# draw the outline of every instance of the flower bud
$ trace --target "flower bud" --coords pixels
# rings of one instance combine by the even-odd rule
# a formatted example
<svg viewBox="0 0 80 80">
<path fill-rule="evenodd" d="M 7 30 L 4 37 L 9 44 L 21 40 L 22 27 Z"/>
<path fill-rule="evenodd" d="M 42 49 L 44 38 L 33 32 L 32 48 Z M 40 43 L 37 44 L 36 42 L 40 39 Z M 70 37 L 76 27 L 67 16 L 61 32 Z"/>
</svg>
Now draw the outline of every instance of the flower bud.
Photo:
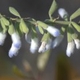
<svg viewBox="0 0 80 80">
<path fill-rule="evenodd" d="M 30 48 L 31 53 L 35 53 L 35 52 L 38 48 L 38 38 L 33 38 L 35 39 L 31 39 L 31 43 Z"/>
<path fill-rule="evenodd" d="M 0 32 L 0 45 L 3 45 L 6 37 L 6 33 L 4 33 Z"/>
<path fill-rule="evenodd" d="M 64 8 L 60 8 L 58 11 L 58 12 L 60 16 L 60 17 L 64 19 L 68 17 L 68 13 L 67 12 Z"/>
<path fill-rule="evenodd" d="M 64 36 L 62 35 L 61 35 L 56 38 L 54 40 L 52 44 L 52 48 L 54 48 L 58 46 L 61 42 L 62 41 Z"/>
<path fill-rule="evenodd" d="M 55 37 L 59 36 L 60 35 L 60 31 L 56 28 L 51 26 L 48 26 L 46 30 L 52 35 Z"/>
<path fill-rule="evenodd" d="M 69 58 L 71 55 L 74 51 L 75 45 L 74 41 L 72 41 L 68 43 L 66 51 L 66 54 Z"/>
<path fill-rule="evenodd" d="M 30 45 L 31 41 L 31 34 L 27 34 L 26 32 L 25 37 L 25 39 Z"/>
<path fill-rule="evenodd" d="M 41 46 L 40 46 L 38 51 L 39 53 L 44 52 L 45 52 L 46 48 L 46 42 L 42 42 Z"/>
<path fill-rule="evenodd" d="M 75 44 L 77 49 L 80 49 L 80 40 L 78 39 L 74 39 Z"/>
<path fill-rule="evenodd" d="M 46 45 L 46 50 L 47 50 L 51 49 L 52 41 L 52 39 L 49 39 Z"/>
</svg>

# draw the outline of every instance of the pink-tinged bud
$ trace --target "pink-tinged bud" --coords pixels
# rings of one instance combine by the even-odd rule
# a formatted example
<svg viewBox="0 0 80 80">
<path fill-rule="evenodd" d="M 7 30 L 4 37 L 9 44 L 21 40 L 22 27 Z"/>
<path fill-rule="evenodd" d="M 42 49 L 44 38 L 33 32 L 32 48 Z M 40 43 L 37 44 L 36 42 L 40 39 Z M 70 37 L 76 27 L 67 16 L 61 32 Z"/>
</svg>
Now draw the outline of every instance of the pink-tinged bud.
<svg viewBox="0 0 80 80">
<path fill-rule="evenodd" d="M 68 18 L 68 14 L 67 11 L 63 8 L 59 8 L 58 12 L 60 16 L 60 17 L 64 19 L 66 15 Z"/>
<path fill-rule="evenodd" d="M 11 47 L 8 54 L 11 59 L 12 57 L 17 55 L 20 48 L 16 47 L 14 43 L 12 43 Z"/>
<path fill-rule="evenodd" d="M 69 57 L 70 57 L 72 53 L 73 53 L 75 48 L 75 44 L 74 41 L 72 41 L 68 43 L 66 51 L 66 55 Z"/>
<path fill-rule="evenodd" d="M 52 35 L 55 37 L 59 36 L 60 35 L 60 31 L 56 28 L 51 26 L 48 26 L 46 30 Z"/>
<path fill-rule="evenodd" d="M 64 37 L 65 36 L 61 35 L 56 38 L 54 40 L 52 44 L 52 48 L 54 48 L 58 46 L 60 44 Z"/>
<path fill-rule="evenodd" d="M 39 38 L 33 38 L 35 39 L 31 39 L 30 51 L 31 53 L 35 53 L 38 48 L 38 42 L 39 44 L 38 39 Z"/>
<path fill-rule="evenodd" d="M 78 39 L 74 39 L 75 44 L 77 49 L 80 49 L 80 40 Z"/>
<path fill-rule="evenodd" d="M 41 53 L 45 52 L 46 48 L 46 42 L 42 42 L 41 46 L 39 48 L 38 52 L 40 53 L 43 52 Z"/>
<path fill-rule="evenodd" d="M 6 33 L 4 33 L 0 32 L 0 45 L 3 45 L 6 37 Z"/>
</svg>

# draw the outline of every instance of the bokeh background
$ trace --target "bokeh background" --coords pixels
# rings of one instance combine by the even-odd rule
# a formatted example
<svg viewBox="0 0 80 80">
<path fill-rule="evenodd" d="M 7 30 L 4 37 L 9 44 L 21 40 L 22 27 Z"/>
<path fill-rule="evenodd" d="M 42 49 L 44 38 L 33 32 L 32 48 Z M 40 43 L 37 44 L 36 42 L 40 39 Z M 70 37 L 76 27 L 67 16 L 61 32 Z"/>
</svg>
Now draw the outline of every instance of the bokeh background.
<svg viewBox="0 0 80 80">
<path fill-rule="evenodd" d="M 53 50 L 51 50 L 51 55 L 50 53 L 49 59 L 45 68 L 43 72 L 39 73 L 39 71 L 36 64 L 37 64 L 37 61 L 38 57 L 40 54 L 36 52 L 35 54 L 31 54 L 29 50 L 29 46 L 30 46 L 25 40 L 23 36 L 22 39 L 22 46 L 19 52 L 18 56 L 14 57 L 11 60 L 8 56 L 8 51 L 11 45 L 11 39 L 9 35 L 8 35 L 3 46 L 0 46 L 0 80 L 26 80 L 28 79 L 23 79 L 19 77 L 12 72 L 12 69 L 13 65 L 17 65 L 20 70 L 25 74 L 27 75 L 28 74 L 28 70 L 27 72 L 23 65 L 23 61 L 26 60 L 29 62 L 32 68 L 32 70 L 35 77 L 38 73 L 40 74 L 40 78 L 42 78 L 39 80 L 61 80 L 59 79 L 55 78 L 58 77 L 60 74 L 66 77 L 68 76 L 65 76 L 66 74 L 65 70 L 69 69 L 71 71 L 70 73 L 70 77 L 71 75 L 73 79 L 69 79 L 72 80 L 80 80 L 78 79 L 74 79 L 74 76 L 76 76 L 76 77 L 80 75 L 80 50 L 75 50 L 74 54 L 69 58 L 68 58 L 65 56 L 61 56 L 64 55 L 65 55 L 66 47 L 67 43 L 66 40 L 66 36 L 63 41 L 58 47 Z M 48 15 L 48 11 L 53 0 L 0 0 L 0 13 L 6 15 L 10 17 L 10 16 L 14 17 L 9 13 L 9 10 L 8 10 L 10 6 L 11 6 L 17 9 L 19 13 L 20 13 L 22 17 L 31 17 L 36 19 L 37 20 L 46 20 L 44 19 L 49 18 Z M 58 7 L 62 7 L 66 9 L 68 12 L 70 16 L 76 9 L 80 8 L 80 0 L 56 0 L 58 4 Z M 61 63 L 62 65 L 61 71 L 58 70 L 59 59 L 65 62 Z M 57 11 L 54 15 L 56 17 L 58 15 Z M 63 57 L 66 57 L 66 58 L 67 59 L 62 59 Z M 65 79 L 65 80 L 70 80 L 66 78 Z M 68 69 L 67 67 L 68 65 L 69 67 Z M 66 67 L 65 69 L 62 68 Z M 58 76 L 59 71 L 60 73 Z M 63 79 L 62 80 L 64 80 L 64 77 Z M 65 71 L 62 71 L 63 70 Z M 62 73 L 63 72 L 65 73 Z"/>
</svg>

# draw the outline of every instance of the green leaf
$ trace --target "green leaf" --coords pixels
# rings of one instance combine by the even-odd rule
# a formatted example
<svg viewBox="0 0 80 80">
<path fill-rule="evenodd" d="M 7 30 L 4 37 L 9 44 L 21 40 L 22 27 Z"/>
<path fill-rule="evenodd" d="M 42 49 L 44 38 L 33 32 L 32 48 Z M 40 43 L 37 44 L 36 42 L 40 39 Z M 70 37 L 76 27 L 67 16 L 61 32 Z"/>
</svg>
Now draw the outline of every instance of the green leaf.
<svg viewBox="0 0 80 80">
<path fill-rule="evenodd" d="M 43 41 L 47 42 L 50 36 L 50 34 L 49 33 L 45 33 L 42 38 L 41 41 L 42 43 Z"/>
<path fill-rule="evenodd" d="M 80 8 L 74 12 L 70 17 L 70 20 L 74 19 L 79 16 L 80 16 Z"/>
<path fill-rule="evenodd" d="M 43 28 L 44 29 L 45 29 L 49 26 L 48 25 L 41 21 L 37 21 L 37 24 Z"/>
<path fill-rule="evenodd" d="M 55 21 L 54 23 L 65 25 L 69 25 L 71 23 L 68 21 Z"/>
<path fill-rule="evenodd" d="M 29 30 L 26 24 L 22 18 L 19 26 L 21 31 L 21 32 L 26 33 L 30 32 L 29 31 Z"/>
<path fill-rule="evenodd" d="M 72 35 L 73 40 L 74 39 L 77 39 L 78 38 L 78 34 L 74 32 Z"/>
<path fill-rule="evenodd" d="M 44 34 L 44 31 L 42 27 L 38 25 L 38 28 L 41 34 Z"/>
<path fill-rule="evenodd" d="M 58 6 L 55 0 L 53 0 L 53 1 L 49 10 L 49 15 L 50 19 L 52 19 L 51 15 L 54 13 Z"/>
<path fill-rule="evenodd" d="M 8 32 L 10 35 L 14 33 L 15 31 L 13 24 L 10 24 L 9 27 Z"/>
<path fill-rule="evenodd" d="M 2 28 L 0 24 L 0 31 L 1 33 L 3 29 Z"/>
<path fill-rule="evenodd" d="M 80 25 L 76 24 L 78 23 L 72 22 L 71 22 L 75 29 L 79 32 L 80 32 Z"/>
<path fill-rule="evenodd" d="M 32 26 L 31 28 L 32 32 L 32 38 L 33 38 L 37 37 L 37 33 L 35 27 L 36 26 Z"/>
<path fill-rule="evenodd" d="M 21 18 L 20 14 L 18 12 L 15 8 L 11 7 L 9 7 L 9 9 L 10 13 L 11 13 L 16 16 L 20 18 Z"/>
<path fill-rule="evenodd" d="M 60 31 L 63 36 L 66 29 L 65 27 L 67 26 L 64 27 L 63 28 L 62 26 Z"/>
<path fill-rule="evenodd" d="M 70 42 L 74 39 L 72 37 L 73 31 L 69 26 L 67 29 L 67 41 Z"/>
<path fill-rule="evenodd" d="M 3 21 L 4 25 L 8 26 L 9 25 L 9 21 L 4 17 L 2 17 L 1 20 Z"/>
<path fill-rule="evenodd" d="M 3 31 L 3 33 L 6 33 L 7 29 L 5 25 L 1 19 L 1 24 Z"/>
<path fill-rule="evenodd" d="M 35 26 L 32 25 L 31 28 L 34 33 L 37 33 L 36 30 Z"/>
<path fill-rule="evenodd" d="M 20 25 L 19 27 L 20 24 L 16 22 L 15 21 L 14 28 L 15 26 L 15 31 L 20 35 L 18 36 L 22 36 L 23 33 L 22 32 L 20 29 Z"/>
</svg>

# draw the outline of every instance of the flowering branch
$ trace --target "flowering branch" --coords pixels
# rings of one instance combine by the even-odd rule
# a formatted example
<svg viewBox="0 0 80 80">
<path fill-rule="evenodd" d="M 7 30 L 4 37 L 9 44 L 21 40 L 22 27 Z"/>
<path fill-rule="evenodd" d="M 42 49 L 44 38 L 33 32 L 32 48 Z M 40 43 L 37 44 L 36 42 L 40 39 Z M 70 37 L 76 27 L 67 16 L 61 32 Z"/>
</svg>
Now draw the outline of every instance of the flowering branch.
<svg viewBox="0 0 80 80">
<path fill-rule="evenodd" d="M 56 4 L 56 0 L 53 0 L 53 1 L 48 13 L 49 13 L 49 18 L 51 19 L 45 19 L 47 20 L 43 21 L 36 20 L 32 18 L 22 18 L 20 14 L 19 14 L 17 10 L 12 7 L 9 7 L 9 9 L 10 13 L 14 15 L 15 16 L 17 17 L 15 18 L 10 18 L 0 14 L 0 26 L 1 24 L 0 29 L 0 45 L 3 45 L 6 37 L 7 37 L 7 31 L 8 33 L 11 37 L 12 41 L 12 43 L 11 47 L 9 51 L 9 57 L 12 58 L 12 57 L 17 55 L 18 52 L 21 47 L 21 43 L 20 36 L 23 36 L 21 35 L 25 34 L 25 38 L 28 43 L 29 41 L 30 47 L 30 49 L 31 53 L 35 53 L 38 49 L 38 52 L 44 52 L 49 49 L 57 47 L 62 41 L 64 37 L 64 34 L 66 31 L 67 35 L 67 41 L 68 43 L 66 51 L 66 55 L 69 56 L 74 52 L 75 44 L 77 49 L 80 49 L 80 41 L 78 32 L 79 34 L 80 32 L 80 19 L 77 23 L 73 21 L 75 20 L 74 19 L 80 16 L 80 8 L 74 12 L 70 17 L 68 13 L 64 8 L 59 8 L 58 11 L 59 17 L 58 16 L 57 18 L 53 18 L 53 15 L 56 10 L 58 7 L 57 2 Z M 37 32 L 38 33 L 39 33 L 43 35 L 41 42 L 41 46 L 39 48 L 39 41 Z M 53 23 L 62 25 L 60 29 L 60 30 L 55 27 Z M 61 22 L 60 17 L 59 19 L 60 16 L 63 20 Z M 56 38 L 53 41 L 52 37 Z"/>
</svg>

